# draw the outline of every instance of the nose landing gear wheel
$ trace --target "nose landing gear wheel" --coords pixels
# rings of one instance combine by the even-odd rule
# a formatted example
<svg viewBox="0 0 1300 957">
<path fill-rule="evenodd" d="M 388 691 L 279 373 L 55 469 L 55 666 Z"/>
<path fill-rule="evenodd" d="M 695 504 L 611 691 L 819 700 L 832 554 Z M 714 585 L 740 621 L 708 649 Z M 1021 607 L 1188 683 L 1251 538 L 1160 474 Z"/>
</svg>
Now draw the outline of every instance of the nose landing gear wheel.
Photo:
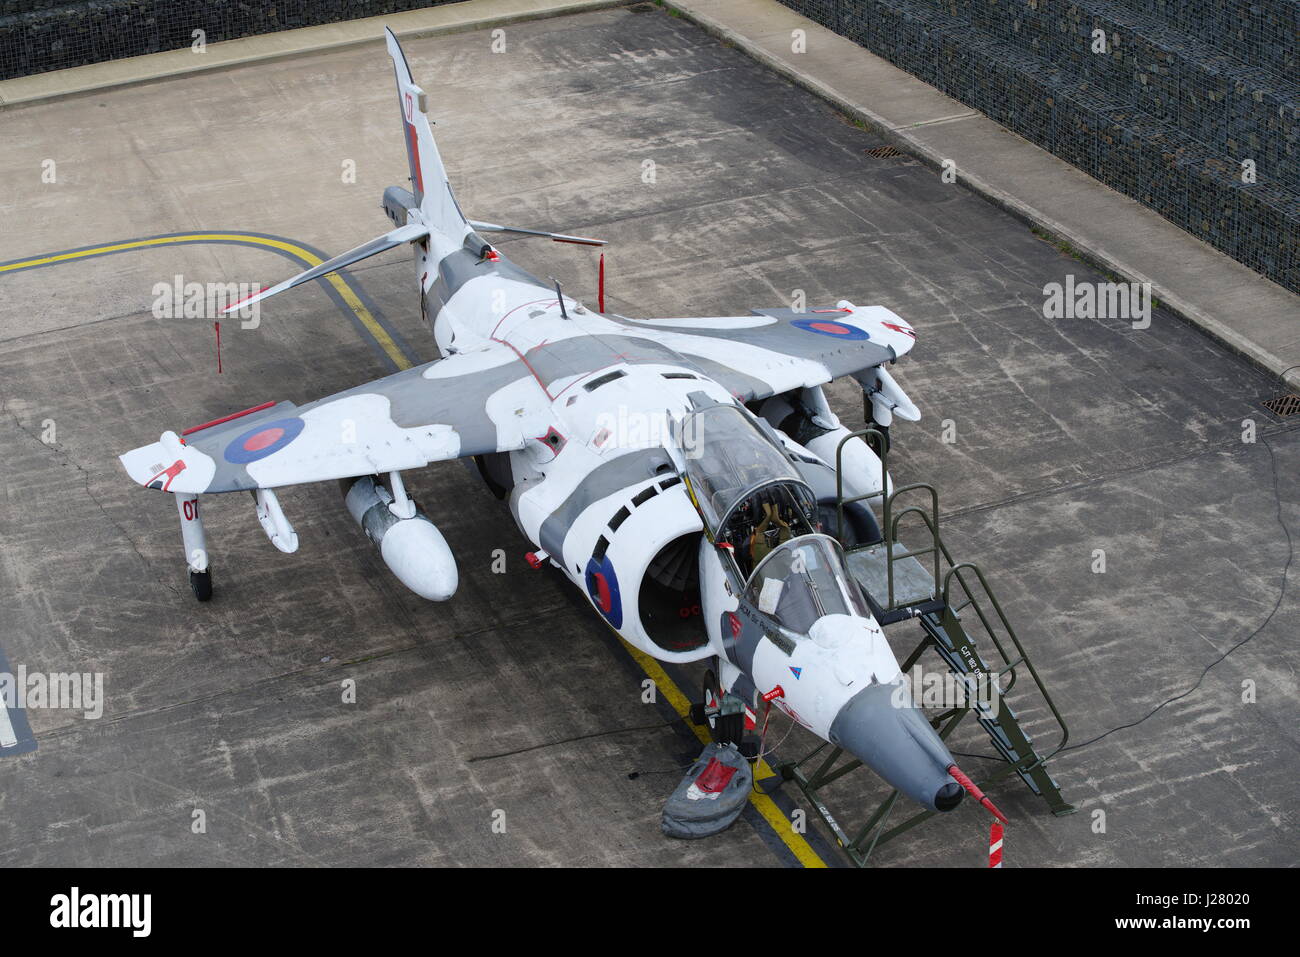
<svg viewBox="0 0 1300 957">
<path fill-rule="evenodd" d="M 708 726 L 712 737 L 714 719 L 718 712 L 718 707 L 720 700 L 720 686 L 713 670 L 709 669 L 704 674 L 701 701 L 691 704 L 688 715 L 692 723 L 700 727 Z"/>
<path fill-rule="evenodd" d="M 703 703 L 698 706 L 698 715 L 704 719 L 696 724 L 708 724 L 712 741 L 721 744 L 735 744 L 738 748 L 742 745 L 745 729 L 745 709 L 743 701 L 723 690 L 713 670 L 709 669 L 705 674 L 703 684 Z M 692 715 L 697 714 L 697 708 L 692 706 Z"/>
</svg>

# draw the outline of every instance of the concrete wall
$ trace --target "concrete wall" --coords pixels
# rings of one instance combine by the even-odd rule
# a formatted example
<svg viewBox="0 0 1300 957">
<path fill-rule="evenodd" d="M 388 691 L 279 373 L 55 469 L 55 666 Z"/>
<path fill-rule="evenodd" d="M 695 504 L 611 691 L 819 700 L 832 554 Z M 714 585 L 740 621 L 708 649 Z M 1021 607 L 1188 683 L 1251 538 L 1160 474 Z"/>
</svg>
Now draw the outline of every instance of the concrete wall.
<svg viewBox="0 0 1300 957">
<path fill-rule="evenodd" d="M 780 0 L 785 4 L 882 56 L 1153 209 L 1181 227 L 1291 290 L 1300 291 L 1300 72 L 1297 68 L 1300 5 L 1290 0 L 1123 0 Z M 1256 182 L 1243 182 L 1242 160 L 1254 161 Z M 1094 30 L 1105 31 L 1106 52 L 1093 52 Z"/>
<path fill-rule="evenodd" d="M 202 29 L 208 42 L 439 5 L 450 0 L 84 0 L 70 3 L 65 0 L 0 0 L 0 80 L 106 60 L 190 47 L 195 29 Z"/>
</svg>

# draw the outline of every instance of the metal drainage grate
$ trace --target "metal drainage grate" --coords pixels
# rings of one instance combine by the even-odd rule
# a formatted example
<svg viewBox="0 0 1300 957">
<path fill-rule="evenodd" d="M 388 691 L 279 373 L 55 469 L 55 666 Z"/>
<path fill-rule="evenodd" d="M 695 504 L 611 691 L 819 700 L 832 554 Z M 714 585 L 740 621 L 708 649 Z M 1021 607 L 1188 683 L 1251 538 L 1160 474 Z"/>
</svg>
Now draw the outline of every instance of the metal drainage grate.
<svg viewBox="0 0 1300 957">
<path fill-rule="evenodd" d="M 902 152 L 892 146 L 887 145 L 865 150 L 867 154 L 873 157 L 882 159 L 903 156 Z"/>
<path fill-rule="evenodd" d="M 1300 413 L 1300 395 L 1293 393 L 1285 394 L 1263 401 L 1263 406 L 1271 412 L 1280 417 L 1286 417 Z"/>
</svg>

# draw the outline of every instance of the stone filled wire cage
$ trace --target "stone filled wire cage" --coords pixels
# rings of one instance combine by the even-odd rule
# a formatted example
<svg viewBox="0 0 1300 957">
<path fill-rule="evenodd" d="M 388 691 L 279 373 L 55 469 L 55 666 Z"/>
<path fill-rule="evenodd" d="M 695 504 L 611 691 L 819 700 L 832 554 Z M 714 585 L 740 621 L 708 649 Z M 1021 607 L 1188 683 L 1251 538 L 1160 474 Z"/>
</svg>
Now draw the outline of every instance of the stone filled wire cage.
<svg viewBox="0 0 1300 957">
<path fill-rule="evenodd" d="M 81 0 L 0 0 L 0 80 L 114 59 L 192 47 L 197 29 L 208 43 L 248 36 L 435 6 L 451 0 Z"/>
<path fill-rule="evenodd" d="M 1292 291 L 1300 292 L 1300 3 L 1291 0 L 780 0 L 783 4 L 863 46 L 1161 214 L 1176 225 Z M 1096 31 L 1105 33 L 1104 53 L 1095 51 Z"/>
</svg>

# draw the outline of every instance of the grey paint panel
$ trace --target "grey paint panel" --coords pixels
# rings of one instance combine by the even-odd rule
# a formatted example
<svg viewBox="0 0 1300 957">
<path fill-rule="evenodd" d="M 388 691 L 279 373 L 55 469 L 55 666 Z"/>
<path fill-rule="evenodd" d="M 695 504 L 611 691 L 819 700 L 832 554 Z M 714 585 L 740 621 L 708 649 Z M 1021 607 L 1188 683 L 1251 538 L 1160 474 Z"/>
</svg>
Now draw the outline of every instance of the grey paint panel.
<svg viewBox="0 0 1300 957">
<path fill-rule="evenodd" d="M 536 286 L 550 291 L 550 286 L 505 257 L 495 261 L 481 258 L 482 247 L 488 243 L 479 235 L 471 232 L 466 238 L 464 246 L 446 256 L 438 263 L 437 272 L 429 301 L 429 321 L 433 321 L 441 310 L 460 289 L 472 279 L 487 276 L 495 276 Z"/>
<path fill-rule="evenodd" d="M 447 300 L 472 279 L 484 276 L 495 276 L 539 286 L 544 289 L 551 289 L 549 285 L 504 257 L 496 261 L 481 258 L 480 253 L 485 241 L 471 233 L 464 247 L 445 256 L 438 264 L 438 281 L 444 285 Z"/>
<path fill-rule="evenodd" d="M 652 340 L 633 336 L 586 335 L 553 341 L 529 350 L 524 357 L 547 390 L 556 380 L 576 375 L 583 375 L 611 365 L 625 363 L 630 365 L 653 364 L 677 366 L 703 374 L 692 362 L 670 348 Z"/>
<path fill-rule="evenodd" d="M 765 639 L 772 640 L 770 635 L 776 632 L 775 626 L 748 602 L 742 589 L 738 606 L 735 612 L 741 623 L 741 633 L 734 637 L 726 626 L 725 615 L 722 632 L 723 645 L 729 659 L 747 674 L 751 674 L 753 670 L 753 660 L 760 642 Z M 779 649 L 781 645 L 779 640 L 773 642 Z"/>
<path fill-rule="evenodd" d="M 292 402 L 280 402 L 271 408 L 258 413 L 251 414 L 182 438 L 186 444 L 203 452 L 212 458 L 216 464 L 216 470 L 209 487 L 210 491 L 230 491 L 257 488 L 257 483 L 247 472 L 243 465 L 227 462 L 222 453 L 231 440 L 262 423 L 293 416 L 298 410 Z"/>
<path fill-rule="evenodd" d="M 662 448 L 650 448 L 628 452 L 600 465 L 585 477 L 565 500 L 543 523 L 539 532 L 541 547 L 554 556 L 563 556 L 563 540 L 577 518 L 592 504 L 621 490 L 631 493 L 649 480 L 670 473 L 666 471 L 658 471 L 663 465 L 672 468 L 671 459 Z"/>
<path fill-rule="evenodd" d="M 732 368 L 705 356 L 691 355 L 690 360 L 710 379 L 720 384 L 736 397 L 747 402 L 759 398 L 764 398 L 773 394 L 773 390 L 767 382 L 742 370 Z"/>
</svg>

